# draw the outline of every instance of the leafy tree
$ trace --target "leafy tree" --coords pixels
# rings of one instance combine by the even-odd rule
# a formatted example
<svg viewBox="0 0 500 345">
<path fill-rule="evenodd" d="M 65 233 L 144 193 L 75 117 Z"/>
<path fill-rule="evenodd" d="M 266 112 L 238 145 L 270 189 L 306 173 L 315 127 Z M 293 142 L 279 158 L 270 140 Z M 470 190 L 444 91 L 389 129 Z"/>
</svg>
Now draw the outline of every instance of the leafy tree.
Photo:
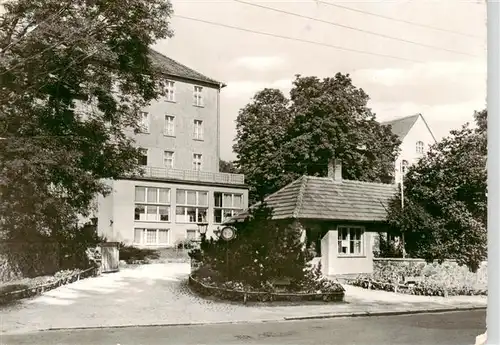
<svg viewBox="0 0 500 345">
<path fill-rule="evenodd" d="M 279 189 L 288 178 L 284 175 L 286 160 L 282 152 L 288 129 L 291 124 L 293 117 L 289 109 L 289 101 L 278 89 L 264 89 L 255 95 L 252 102 L 241 109 L 237 119 L 237 141 L 233 148 L 237 155 L 237 159 L 235 163 L 244 175 L 250 190 L 250 203 L 262 199 L 267 195 Z"/>
<path fill-rule="evenodd" d="M 306 77 L 296 76 L 289 100 L 278 90 L 266 89 L 257 93 L 250 104 L 241 110 L 237 119 L 237 134 L 234 149 L 237 155 L 236 163 L 244 174 L 254 200 L 260 200 L 302 175 L 325 176 L 329 160 L 336 158 L 343 162 L 343 177 L 349 179 L 378 182 L 391 182 L 394 168 L 394 161 L 398 152 L 400 141 L 391 131 L 389 127 L 380 125 L 367 105 L 369 98 L 363 90 L 355 87 L 349 76 L 338 73 L 332 78 L 319 79 L 315 77 Z"/>
<path fill-rule="evenodd" d="M 221 159 L 219 161 L 219 171 L 222 172 L 226 173 L 239 174 L 238 169 L 237 169 L 232 161 L 225 161 Z"/>
<path fill-rule="evenodd" d="M 433 146 L 426 155 L 414 166 L 409 169 L 404 181 L 404 209 L 401 208 L 401 200 L 399 195 L 392 201 L 387 218 L 394 229 L 405 232 L 405 248 L 410 256 L 433 260 L 456 259 L 460 264 L 464 264 L 474 271 L 487 254 L 487 234 L 486 230 L 487 220 L 487 173 L 486 168 L 487 146 L 486 126 L 487 111 L 475 112 L 477 128 L 472 130 L 467 123 L 459 130 L 450 131 L 450 136 Z"/>
<path fill-rule="evenodd" d="M 0 205 L 2 217 L 1 227 L 13 234 L 28 232 L 52 234 L 63 229 L 73 228 L 78 214 L 86 215 L 95 194 L 108 192 L 101 179 L 117 178 L 136 170 L 138 152 L 128 134 L 138 129 L 140 109 L 163 94 L 163 79 L 160 71 L 153 63 L 149 46 L 158 40 L 172 36 L 169 20 L 172 10 L 169 0 L 12 0 L 3 3 L 3 13 L 0 18 L 0 138 Z"/>
</svg>

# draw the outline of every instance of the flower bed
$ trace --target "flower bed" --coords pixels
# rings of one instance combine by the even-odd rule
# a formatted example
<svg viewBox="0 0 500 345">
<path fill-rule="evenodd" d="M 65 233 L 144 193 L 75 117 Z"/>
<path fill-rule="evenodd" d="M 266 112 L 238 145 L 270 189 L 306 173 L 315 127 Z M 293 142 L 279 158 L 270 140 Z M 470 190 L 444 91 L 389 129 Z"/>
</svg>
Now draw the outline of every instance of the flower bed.
<svg viewBox="0 0 500 345">
<path fill-rule="evenodd" d="M 260 302 L 283 301 L 295 302 L 298 301 L 312 301 L 339 302 L 343 301 L 345 291 L 341 284 L 323 277 L 320 272 L 321 268 L 319 267 L 307 269 L 305 279 L 299 283 L 286 286 L 279 289 L 273 283 L 269 282 L 263 283 L 260 288 L 257 288 L 237 282 L 229 281 L 221 282 L 216 273 L 206 266 L 202 266 L 191 273 L 189 280 L 189 284 L 192 290 L 203 296 L 210 296 L 225 300 L 234 301 L 242 301 L 246 303 L 247 301 Z"/>
<path fill-rule="evenodd" d="M 487 295 L 487 278 L 486 276 L 487 266 L 484 264 L 477 273 L 470 273 L 466 267 L 462 267 L 452 261 L 447 261 L 442 264 L 436 263 L 427 263 L 423 260 L 413 259 L 379 259 L 374 261 L 374 272 L 370 275 L 361 275 L 354 279 L 349 281 L 349 284 L 365 288 L 398 292 L 416 295 L 438 296 L 475 295 Z M 419 278 L 411 284 L 405 282 L 410 277 Z"/>
<path fill-rule="evenodd" d="M 94 267 L 82 271 L 80 270 L 69 270 L 57 272 L 54 276 L 46 277 L 39 277 L 31 279 L 25 279 L 17 282 L 13 282 L 0 286 L 0 305 L 21 299 L 35 296 L 63 285 L 69 284 L 78 280 L 98 275 L 99 269 Z"/>
<path fill-rule="evenodd" d="M 210 296 L 229 301 L 258 302 L 287 301 L 291 302 L 306 301 L 342 302 L 344 298 L 344 290 L 340 284 L 338 284 L 340 290 L 333 292 L 321 292 L 319 291 L 315 293 L 307 292 L 302 293 L 282 292 L 258 291 L 253 291 L 240 285 L 237 283 L 229 282 L 219 286 L 213 283 L 202 282 L 190 275 L 189 278 L 189 284 L 192 290 L 203 296 Z"/>
</svg>

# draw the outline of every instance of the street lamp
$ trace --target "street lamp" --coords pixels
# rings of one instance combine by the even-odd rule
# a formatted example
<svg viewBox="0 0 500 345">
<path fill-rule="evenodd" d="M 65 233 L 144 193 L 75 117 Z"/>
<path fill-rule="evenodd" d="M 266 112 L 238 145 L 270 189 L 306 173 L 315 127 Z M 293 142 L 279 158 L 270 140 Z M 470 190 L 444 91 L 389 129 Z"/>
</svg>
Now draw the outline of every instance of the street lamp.
<svg viewBox="0 0 500 345">
<path fill-rule="evenodd" d="M 208 223 L 206 222 L 199 222 L 201 223 L 197 223 L 198 229 L 202 239 L 204 238 L 208 229 Z"/>
</svg>

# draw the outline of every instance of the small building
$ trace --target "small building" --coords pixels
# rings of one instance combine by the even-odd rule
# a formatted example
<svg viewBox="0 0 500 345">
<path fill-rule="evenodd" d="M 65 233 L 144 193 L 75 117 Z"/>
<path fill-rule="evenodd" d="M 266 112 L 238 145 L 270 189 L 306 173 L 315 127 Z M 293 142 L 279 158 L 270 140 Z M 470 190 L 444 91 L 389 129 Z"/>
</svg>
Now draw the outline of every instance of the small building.
<svg viewBox="0 0 500 345">
<path fill-rule="evenodd" d="M 409 167 L 414 164 L 425 154 L 429 147 L 437 142 L 433 133 L 430 127 L 422 114 L 416 114 L 414 115 L 408 116 L 381 123 L 383 125 L 390 126 L 393 134 L 397 135 L 401 142 L 400 149 L 400 153 L 395 162 L 395 182 L 399 183 Z"/>
<path fill-rule="evenodd" d="M 143 109 L 140 133 L 129 133 L 143 153 L 140 163 L 143 174 L 124 176 L 119 179 L 106 181 L 112 192 L 105 197 L 99 196 L 97 203 L 98 233 L 111 241 L 121 242 L 140 247 L 170 247 L 181 241 L 198 237 L 198 223 L 208 223 L 208 233 L 209 237 L 222 222 L 248 207 L 248 188 L 245 184 L 243 174 L 219 173 L 221 120 L 220 109 L 220 93 L 225 85 L 151 49 L 150 56 L 154 64 L 161 68 L 166 82 L 166 95 Z"/>
<path fill-rule="evenodd" d="M 370 183 L 342 179 L 342 164 L 338 161 L 329 165 L 328 177 L 321 177 L 303 176 L 276 192 L 268 196 L 265 200 L 265 205 L 273 209 L 272 221 L 294 221 L 299 222 L 303 230 L 303 238 L 308 248 L 316 248 L 316 256 L 321 257 L 322 273 L 328 276 L 372 273 L 374 251 L 377 247 L 376 240 L 377 233 L 386 231 L 386 219 L 388 203 L 398 190 L 395 184 Z M 232 223 L 244 220 L 249 214 L 248 210 L 227 221 Z"/>
</svg>

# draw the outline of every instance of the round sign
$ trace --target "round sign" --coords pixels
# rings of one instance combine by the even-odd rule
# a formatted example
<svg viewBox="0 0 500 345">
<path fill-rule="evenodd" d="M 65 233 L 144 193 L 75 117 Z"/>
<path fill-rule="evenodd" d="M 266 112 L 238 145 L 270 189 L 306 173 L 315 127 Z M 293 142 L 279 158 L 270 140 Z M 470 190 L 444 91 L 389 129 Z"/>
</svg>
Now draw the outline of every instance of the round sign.
<svg viewBox="0 0 500 345">
<path fill-rule="evenodd" d="M 228 227 L 224 227 L 221 231 L 221 238 L 226 241 L 232 240 L 236 235 L 236 232 L 234 228 L 227 226 Z"/>
</svg>

